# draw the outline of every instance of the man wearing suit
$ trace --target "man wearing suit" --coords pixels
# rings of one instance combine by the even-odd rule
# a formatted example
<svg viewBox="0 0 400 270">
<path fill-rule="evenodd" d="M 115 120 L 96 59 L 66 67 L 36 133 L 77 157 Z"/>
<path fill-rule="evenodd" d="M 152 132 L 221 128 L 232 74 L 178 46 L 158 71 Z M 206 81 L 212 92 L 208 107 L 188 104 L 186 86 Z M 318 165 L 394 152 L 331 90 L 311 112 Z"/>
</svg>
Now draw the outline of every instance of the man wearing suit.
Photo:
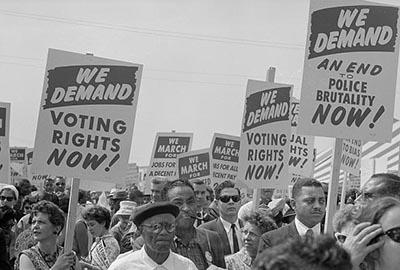
<svg viewBox="0 0 400 270">
<path fill-rule="evenodd" d="M 293 199 L 291 201 L 291 205 L 296 213 L 295 220 L 288 225 L 266 233 L 261 236 L 258 251 L 259 254 L 266 249 L 285 242 L 290 239 L 298 239 L 302 236 L 307 235 L 312 236 L 321 234 L 321 221 L 325 214 L 326 200 L 322 186 L 320 182 L 311 178 L 301 178 L 294 184 L 292 192 Z"/>
<path fill-rule="evenodd" d="M 203 224 L 199 228 L 205 229 L 217 232 L 219 236 L 222 240 L 224 247 L 224 255 L 227 255 L 235 253 L 241 249 L 242 245 L 242 241 L 240 233 L 241 227 L 243 226 L 242 222 L 238 218 L 238 213 L 240 206 L 240 202 L 241 198 L 240 194 L 240 190 L 234 187 L 234 183 L 230 181 L 225 181 L 218 185 L 215 190 L 216 203 L 220 213 L 220 217 L 216 219 Z"/>
<path fill-rule="evenodd" d="M 173 244 L 172 250 L 177 253 L 192 260 L 199 270 L 204 270 L 214 265 L 225 269 L 225 265 L 222 242 L 217 233 L 203 229 L 195 228 L 193 223 L 196 219 L 196 212 L 197 208 L 194 189 L 188 181 L 184 180 L 176 180 L 171 182 L 166 183 L 161 193 L 161 198 L 169 201 L 180 208 L 180 213 L 176 220 L 175 238 Z"/>
</svg>

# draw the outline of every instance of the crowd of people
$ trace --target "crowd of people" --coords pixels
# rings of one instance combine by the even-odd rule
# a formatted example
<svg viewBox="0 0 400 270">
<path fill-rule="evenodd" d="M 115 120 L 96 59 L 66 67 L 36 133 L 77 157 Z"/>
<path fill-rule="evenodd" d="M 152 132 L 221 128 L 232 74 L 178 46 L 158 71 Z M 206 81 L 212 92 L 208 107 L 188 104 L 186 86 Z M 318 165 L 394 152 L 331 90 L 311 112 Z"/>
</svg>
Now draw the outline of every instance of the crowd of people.
<svg viewBox="0 0 400 270">
<path fill-rule="evenodd" d="M 12 185 L 3 185 L 0 189 L 0 270 L 64 270 L 74 269 L 103 270 L 146 269 L 189 270 L 193 269 L 264 270 L 289 270 L 293 269 L 308 270 L 394 270 L 400 268 L 400 177 L 394 174 L 383 173 L 373 175 L 360 190 L 348 190 L 344 206 L 337 208 L 333 222 L 334 233 L 324 233 L 324 223 L 326 212 L 327 186 L 313 178 L 301 178 L 294 184 L 291 198 L 277 196 L 273 189 L 262 189 L 258 208 L 230 181 L 224 181 L 213 190 L 200 179 L 190 181 L 184 180 L 166 181 L 156 178 L 151 181 L 151 196 L 146 196 L 134 186 L 124 190 L 113 189 L 109 192 L 79 191 L 79 195 L 72 251 L 64 253 L 65 227 L 69 201 L 69 190 L 63 177 L 47 178 L 43 184 L 43 189 L 38 190 L 26 179 L 20 178 Z"/>
</svg>

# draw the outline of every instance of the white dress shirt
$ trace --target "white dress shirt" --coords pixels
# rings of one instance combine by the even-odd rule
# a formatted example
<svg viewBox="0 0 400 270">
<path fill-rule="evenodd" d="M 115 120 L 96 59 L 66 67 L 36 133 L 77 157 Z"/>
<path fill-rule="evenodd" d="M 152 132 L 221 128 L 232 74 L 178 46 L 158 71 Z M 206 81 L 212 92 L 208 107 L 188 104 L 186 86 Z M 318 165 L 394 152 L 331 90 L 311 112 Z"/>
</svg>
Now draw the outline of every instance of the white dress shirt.
<svg viewBox="0 0 400 270">
<path fill-rule="evenodd" d="M 232 229 L 231 226 L 232 224 L 221 217 L 220 218 L 220 219 L 226 232 L 229 242 L 232 254 L 236 252 L 234 252 L 233 243 Z M 242 248 L 243 242 L 242 244 L 241 229 L 239 223 L 239 219 L 237 219 L 235 223 L 234 222 L 235 226 L 236 235 L 238 240 L 239 250 Z"/>
<path fill-rule="evenodd" d="M 320 231 L 321 227 L 320 223 L 319 223 L 312 228 L 309 228 L 297 219 L 297 217 L 295 217 L 295 225 L 298 232 L 300 236 L 305 236 L 308 229 L 312 229 L 314 235 L 320 235 L 321 233 Z"/>
<path fill-rule="evenodd" d="M 129 269 L 142 270 L 197 270 L 197 268 L 193 262 L 189 259 L 182 256 L 171 251 L 166 261 L 160 265 L 153 261 L 147 254 L 143 246 L 140 250 L 134 251 L 130 251 L 120 255 L 110 266 L 107 270 L 125 270 Z"/>
</svg>

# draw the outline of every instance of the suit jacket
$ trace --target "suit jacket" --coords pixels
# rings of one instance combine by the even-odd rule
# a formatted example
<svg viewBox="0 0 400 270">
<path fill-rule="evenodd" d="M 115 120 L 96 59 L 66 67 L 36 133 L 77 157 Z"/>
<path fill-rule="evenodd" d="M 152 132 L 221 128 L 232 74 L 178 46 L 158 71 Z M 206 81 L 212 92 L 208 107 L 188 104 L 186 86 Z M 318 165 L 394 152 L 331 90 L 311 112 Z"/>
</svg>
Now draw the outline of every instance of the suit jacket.
<svg viewBox="0 0 400 270">
<path fill-rule="evenodd" d="M 198 228 L 213 231 L 217 233 L 222 241 L 224 253 L 224 255 L 228 255 L 232 254 L 228 237 L 225 230 L 220 218 L 218 218 L 203 224 L 198 227 Z M 243 224 L 241 220 L 239 218 L 239 225 L 241 229 L 243 225 Z M 237 237 L 240 237 L 240 234 L 238 232 Z"/>
<path fill-rule="evenodd" d="M 212 264 L 222 268 L 225 268 L 225 263 L 223 249 L 223 245 L 221 239 L 217 233 L 215 232 L 204 229 L 201 229 L 197 228 L 196 230 L 198 242 L 203 252 L 204 255 L 207 251 L 211 253 L 212 259 Z"/>
<path fill-rule="evenodd" d="M 259 244 L 258 253 L 258 254 L 262 253 L 265 249 L 284 243 L 291 239 L 300 239 L 300 236 L 296 228 L 295 222 L 294 221 L 289 224 L 290 225 L 284 226 L 279 228 L 265 233 L 261 236 Z"/>
</svg>

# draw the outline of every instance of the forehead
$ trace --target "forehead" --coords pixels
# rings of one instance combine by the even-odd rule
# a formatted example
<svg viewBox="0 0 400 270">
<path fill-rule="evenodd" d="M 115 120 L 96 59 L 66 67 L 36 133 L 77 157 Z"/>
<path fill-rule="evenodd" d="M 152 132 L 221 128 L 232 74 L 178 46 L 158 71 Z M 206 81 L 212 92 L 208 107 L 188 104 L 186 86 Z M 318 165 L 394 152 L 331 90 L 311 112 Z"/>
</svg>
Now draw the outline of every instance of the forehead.
<svg viewBox="0 0 400 270">
<path fill-rule="evenodd" d="M 204 184 L 200 184 L 194 183 L 193 186 L 194 190 L 197 191 L 204 191 L 204 193 L 207 189 L 206 185 Z"/>
<path fill-rule="evenodd" d="M 308 198 L 312 197 L 317 198 L 325 197 L 325 195 L 322 188 L 321 187 L 307 186 L 303 186 L 300 191 L 299 196 L 299 198 Z"/>
<path fill-rule="evenodd" d="M 36 220 L 45 221 L 49 221 L 49 215 L 46 213 L 39 212 L 35 212 L 33 216 L 33 219 Z"/>
<path fill-rule="evenodd" d="M 194 194 L 193 190 L 190 187 L 186 186 L 176 186 L 178 187 L 174 187 L 168 191 L 168 196 L 171 200 L 174 199 L 180 198 L 182 199 L 189 198 L 195 195 Z"/>
<path fill-rule="evenodd" d="M 220 196 L 227 195 L 239 195 L 239 191 L 235 188 L 225 188 L 221 190 L 221 192 Z"/>
<path fill-rule="evenodd" d="M 245 222 L 243 228 L 243 230 L 247 230 L 253 232 L 258 233 L 259 231 L 258 227 L 256 225 L 249 222 Z"/>
<path fill-rule="evenodd" d="M 151 224 L 156 223 L 164 222 L 173 223 L 175 222 L 175 218 L 172 214 L 166 213 L 162 214 L 159 214 L 151 217 L 145 220 L 143 223 Z"/>
<path fill-rule="evenodd" d="M 384 231 L 400 226 L 400 206 L 395 206 L 390 209 L 383 215 L 379 221 L 380 225 L 381 224 Z"/>
</svg>

